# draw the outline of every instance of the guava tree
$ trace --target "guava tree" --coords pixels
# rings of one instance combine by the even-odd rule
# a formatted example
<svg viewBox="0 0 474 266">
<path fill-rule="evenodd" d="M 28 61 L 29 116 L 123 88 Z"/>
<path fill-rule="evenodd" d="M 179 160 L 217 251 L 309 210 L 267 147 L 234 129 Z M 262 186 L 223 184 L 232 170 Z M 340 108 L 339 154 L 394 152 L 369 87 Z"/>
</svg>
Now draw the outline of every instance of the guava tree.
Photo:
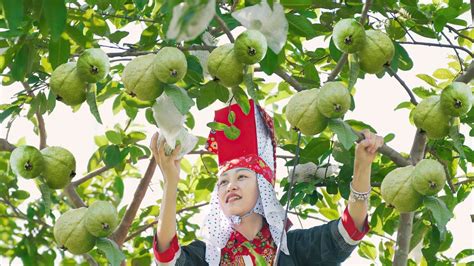
<svg viewBox="0 0 474 266">
<path fill-rule="evenodd" d="M 271 105 L 279 149 L 293 155 L 278 155 L 288 165 L 306 165 L 300 180 L 278 176 L 282 204 L 289 204 L 291 212 L 304 219 L 333 219 L 339 216 L 338 202 L 348 199 L 353 169 L 354 145 L 364 129 L 377 130 L 362 120 L 344 119 L 344 112 L 358 107 L 353 97 L 358 80 L 372 74 L 382 79 L 396 79 L 408 97 L 396 108 L 412 110 L 405 123 L 416 123 L 410 154 L 391 149 L 389 141 L 397 136 L 389 134 L 372 167 L 372 194 L 370 198 L 370 234 L 383 237 L 378 247 L 367 240 L 360 243 L 358 255 L 386 265 L 417 265 L 407 254 L 421 242 L 424 263 L 431 265 L 452 265 L 474 254 L 474 249 L 460 250 L 454 258 L 444 254 L 455 240 L 446 227 L 456 206 L 469 196 L 472 189 L 474 151 L 463 143 L 474 134 L 474 110 L 471 106 L 474 69 L 472 48 L 474 30 L 465 19 L 472 10 L 469 3 L 458 0 L 424 2 L 413 0 L 364 1 L 298 0 L 265 1 L 175 0 L 0 0 L 2 9 L 0 19 L 0 68 L 3 90 L 18 88 L 11 100 L 0 104 L 0 121 L 4 130 L 0 139 L 0 253 L 4 258 L 20 260 L 26 265 L 80 264 L 148 265 L 152 263 L 152 229 L 159 211 L 159 203 L 140 208 L 157 166 L 144 139 L 152 132 L 141 132 L 130 126 L 134 121 L 145 118 L 152 125 L 157 125 L 152 106 L 158 96 L 165 95 L 172 100 L 173 108 L 190 132 L 196 126 L 192 110 L 207 108 L 217 100 L 224 103 L 237 102 L 244 112 L 248 111 L 250 97 L 263 105 Z M 71 112 L 62 114 L 74 120 L 74 112 L 81 108 L 89 108 L 96 123 L 102 123 L 101 112 L 105 101 L 112 101 L 114 114 L 125 113 L 129 119 L 98 136 L 83 136 L 95 140 L 98 149 L 90 156 L 86 169 L 75 169 L 75 163 L 65 151 L 53 151 L 48 147 L 47 128 L 43 117 L 53 113 L 57 105 L 71 105 Z M 209 200 L 217 172 L 216 157 L 205 150 L 206 136 L 199 136 L 197 144 L 191 153 L 201 156 L 192 166 L 185 158 L 181 166 L 185 175 L 180 182 L 177 202 L 179 235 L 183 244 L 193 241 L 200 226 L 191 220 Z M 415 194 L 420 204 L 409 210 L 399 207 L 415 199 L 394 200 L 398 195 L 383 199 L 382 180 L 407 166 L 417 169 L 441 169 L 442 184 L 436 183 L 422 170 L 421 190 L 428 195 Z M 118 210 L 118 221 L 114 232 L 99 232 L 93 238 L 88 235 L 92 230 L 64 229 L 68 237 L 73 234 L 76 246 L 58 238 L 54 229 L 65 214 L 73 210 L 77 218 L 90 211 L 107 221 L 102 229 L 108 231 L 115 222 L 110 218 L 124 197 L 125 178 L 140 178 L 133 197 Z M 413 62 L 405 47 L 411 45 L 443 47 L 452 51 L 449 64 L 440 67 L 433 74 L 411 73 L 426 82 L 425 86 L 412 88 L 397 73 L 411 70 L 414 64 L 427 62 Z M 330 106 L 319 115 L 324 121 L 311 121 L 314 117 L 292 112 L 298 121 L 290 124 L 287 100 L 300 93 L 311 93 L 296 102 Z M 9 130 L 15 122 L 24 119 L 32 122 L 39 143 L 9 142 Z M 38 177 L 31 179 L 43 196 L 38 200 L 31 200 L 29 192 L 19 187 L 18 180 L 27 177 L 40 163 L 44 164 Z M 238 137 L 239 132 L 229 115 L 229 124 L 209 124 L 210 129 L 223 130 L 230 138 Z M 240 26 L 256 31 L 247 35 L 241 48 L 228 44 L 237 42 L 234 29 Z M 264 57 L 244 64 L 226 56 L 231 52 L 242 52 L 240 59 L 250 56 Z M 133 43 L 123 42 L 132 33 L 125 29 L 131 25 L 141 30 L 139 40 Z M 320 40 L 327 45 L 313 50 L 303 47 L 308 40 Z M 276 87 L 262 78 L 274 74 L 283 79 Z M 327 99 L 317 98 L 327 84 L 335 81 L 335 87 L 327 92 Z M 434 160 L 436 167 L 412 167 L 424 159 Z M 65 183 L 55 184 L 61 171 L 67 172 Z M 89 250 L 76 249 L 79 245 L 90 244 L 89 237 L 94 241 Z M 459 133 L 459 127 L 470 127 L 469 137 Z M 148 162 L 146 169 L 138 169 L 137 163 L 144 160 Z M 107 206 L 92 208 L 98 199 Z M 218 49 L 220 53 L 213 60 L 209 53 Z M 428 191 L 436 186 L 443 191 L 438 194 Z M 336 23 L 344 19 L 349 23 L 336 28 Z M 331 165 L 336 165 L 340 171 L 329 171 Z M 353 32 L 352 25 L 361 26 Z M 226 43 L 218 47 L 217 40 Z"/>
</svg>

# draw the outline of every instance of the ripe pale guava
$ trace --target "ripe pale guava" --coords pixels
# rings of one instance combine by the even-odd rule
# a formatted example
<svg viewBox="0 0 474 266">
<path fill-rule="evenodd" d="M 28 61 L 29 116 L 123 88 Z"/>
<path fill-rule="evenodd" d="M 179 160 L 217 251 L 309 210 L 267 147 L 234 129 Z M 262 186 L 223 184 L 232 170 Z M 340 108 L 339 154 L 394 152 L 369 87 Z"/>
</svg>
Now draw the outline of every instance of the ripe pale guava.
<svg viewBox="0 0 474 266">
<path fill-rule="evenodd" d="M 89 83 L 95 83 L 104 79 L 108 75 L 110 68 L 110 64 L 109 59 L 107 55 L 104 51 L 99 48 L 91 48 L 84 51 L 79 57 L 77 63 L 77 70 L 80 76 L 80 78 Z"/>
<path fill-rule="evenodd" d="M 63 188 L 70 183 L 71 179 L 76 175 L 75 171 L 76 167 L 76 162 L 73 154 L 66 149 L 61 147 L 56 146 L 52 146 L 41 150 L 44 160 L 44 169 L 42 173 L 47 185 L 51 188 L 55 189 L 59 189 Z"/>
<path fill-rule="evenodd" d="M 372 30 L 366 30 L 366 41 L 358 53 L 360 68 L 368 73 L 376 73 L 382 70 L 384 66 L 392 60 L 395 51 L 394 46 L 391 39 L 384 33 L 380 31 Z"/>
<path fill-rule="evenodd" d="M 329 118 L 339 118 L 343 116 L 349 109 L 351 104 L 351 98 L 349 90 L 345 87 L 343 83 L 339 82 L 326 82 L 321 88 L 318 97 L 317 107 L 321 113 L 325 116 Z"/>
<path fill-rule="evenodd" d="M 76 63 L 72 62 L 68 62 L 59 66 L 52 72 L 50 82 L 50 88 L 57 98 L 57 100 L 61 101 L 67 105 L 71 106 L 76 105 L 83 103 L 86 99 L 86 88 L 87 84 L 81 78 L 78 72 L 76 67 Z"/>
<path fill-rule="evenodd" d="M 246 30 L 237 37 L 235 41 L 234 48 L 235 53 L 239 61 L 244 64 L 251 65 L 259 62 L 265 57 L 267 49 L 267 42 L 265 37 L 260 31 L 256 30 Z"/>
<path fill-rule="evenodd" d="M 82 207 L 83 208 L 73 209 L 66 212 L 60 216 L 54 225 L 53 231 L 55 240 L 61 248 L 67 250 L 73 254 L 83 254 L 88 252 L 93 249 L 96 241 L 96 238 L 87 231 L 85 225 L 85 216 L 88 208 Z"/>
<path fill-rule="evenodd" d="M 116 209 L 110 202 L 104 201 L 99 200 L 92 203 L 89 207 L 85 215 L 85 226 L 88 232 L 92 235 L 96 237 L 108 237 L 116 228 L 119 222 L 119 217 Z"/>
<path fill-rule="evenodd" d="M 442 109 L 445 113 L 451 116 L 461 116 L 469 112 L 472 106 L 474 99 L 472 91 L 470 87 L 466 84 L 462 82 L 453 82 L 442 91 L 440 100 Z"/>
<path fill-rule="evenodd" d="M 222 85 L 227 87 L 231 87 L 239 85 L 243 80 L 243 72 L 244 64 L 240 63 L 234 51 L 234 44 L 225 44 L 218 47 L 211 52 L 208 59 L 208 70 L 211 76 L 213 76 Z"/>
<path fill-rule="evenodd" d="M 132 97 L 136 97 L 143 101 L 154 101 L 157 97 L 161 95 L 163 91 L 163 84 L 157 79 L 153 73 L 153 64 L 156 55 L 152 54 L 137 57 L 128 63 L 125 67 L 122 73 L 122 80 L 124 84 L 126 90 Z"/>
<path fill-rule="evenodd" d="M 30 179 L 34 178 L 40 175 L 44 168 L 44 160 L 42 155 L 40 151 L 32 146 L 25 145 L 15 148 L 12 152 L 10 158 L 10 163 L 12 170 L 15 175 Z"/>
<path fill-rule="evenodd" d="M 153 69 L 155 77 L 160 81 L 164 83 L 171 84 L 175 83 L 182 79 L 186 75 L 187 69 L 187 62 L 184 53 L 180 50 L 174 47 L 163 47 L 156 55 L 153 65 Z"/>
<path fill-rule="evenodd" d="M 422 195 L 417 192 L 413 187 L 411 183 L 412 174 L 415 167 L 411 165 L 408 166 L 397 168 L 388 173 L 383 180 L 381 186 L 381 191 L 382 197 L 389 205 L 393 206 L 400 212 L 410 212 L 414 211 L 421 206 L 423 200 Z"/>
<path fill-rule="evenodd" d="M 443 165 L 436 160 L 428 159 L 424 159 L 417 163 L 414 170 L 412 174 L 412 185 L 417 192 L 423 195 L 431 196 L 437 194 L 441 190 L 442 190 L 446 181 L 446 176 Z"/>
<path fill-rule="evenodd" d="M 414 112 L 413 117 L 416 127 L 426 132 L 427 137 L 431 139 L 439 139 L 443 138 L 448 135 L 450 126 L 450 117 L 443 112 L 440 102 L 440 96 L 434 95 L 429 97 L 422 100 L 416 107 L 413 111 Z"/>
<path fill-rule="evenodd" d="M 343 19 L 337 22 L 333 30 L 333 40 L 335 45 L 340 51 L 348 53 L 355 53 L 361 49 L 365 42 L 366 34 L 363 26 L 356 20 L 351 18 L 346 18 L 348 19 Z"/>
<path fill-rule="evenodd" d="M 317 101 L 319 90 L 315 89 L 305 90 L 299 92 L 292 96 L 286 107 L 286 115 L 287 119 L 292 126 L 298 128 L 303 134 L 308 135 L 313 135 L 317 134 L 321 132 L 327 127 L 328 123 L 328 119 L 318 110 L 317 105 Z"/>
</svg>

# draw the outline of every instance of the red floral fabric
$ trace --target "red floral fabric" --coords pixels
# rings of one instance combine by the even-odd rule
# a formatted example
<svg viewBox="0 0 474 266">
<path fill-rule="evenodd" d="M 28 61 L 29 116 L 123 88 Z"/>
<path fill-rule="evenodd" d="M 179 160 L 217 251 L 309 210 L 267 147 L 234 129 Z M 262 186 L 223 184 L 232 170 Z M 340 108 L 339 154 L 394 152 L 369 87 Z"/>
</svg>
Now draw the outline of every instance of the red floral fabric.
<svg viewBox="0 0 474 266">
<path fill-rule="evenodd" d="M 235 168 L 248 168 L 255 172 L 255 173 L 260 174 L 273 186 L 275 185 L 275 180 L 274 173 L 271 169 L 265 162 L 265 161 L 255 154 L 250 154 L 234 159 L 230 160 L 226 162 L 221 166 L 220 170 L 222 173 Z"/>
</svg>

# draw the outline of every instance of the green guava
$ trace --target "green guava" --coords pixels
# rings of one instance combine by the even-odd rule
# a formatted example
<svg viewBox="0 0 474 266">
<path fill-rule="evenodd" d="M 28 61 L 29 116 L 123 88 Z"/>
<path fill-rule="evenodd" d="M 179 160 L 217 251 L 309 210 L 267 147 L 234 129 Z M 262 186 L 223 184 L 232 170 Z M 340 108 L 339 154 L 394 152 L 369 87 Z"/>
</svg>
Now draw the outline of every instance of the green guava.
<svg viewBox="0 0 474 266">
<path fill-rule="evenodd" d="M 442 109 L 440 102 L 440 96 L 434 95 L 429 97 L 422 100 L 416 107 L 413 111 L 414 112 L 413 117 L 416 127 L 426 132 L 427 137 L 431 139 L 439 139 L 443 138 L 448 135 L 450 126 L 450 119 L 449 115 L 445 114 Z"/>
<path fill-rule="evenodd" d="M 89 233 L 96 237 L 108 237 L 116 228 L 119 222 L 119 217 L 116 209 L 110 202 L 104 201 L 99 200 L 92 203 L 89 207 L 85 216 L 85 226 Z"/>
<path fill-rule="evenodd" d="M 73 154 L 66 149 L 61 147 L 56 146 L 52 146 L 41 150 L 45 163 L 44 168 L 42 175 L 45 180 L 47 185 L 51 188 L 55 189 L 59 189 L 63 188 L 70 183 L 71 179 L 76 175 L 75 171 L 76 167 L 76 162 Z"/>
<path fill-rule="evenodd" d="M 137 57 L 128 63 L 125 67 L 122 74 L 122 80 L 124 84 L 126 90 L 132 97 L 136 97 L 143 101 L 153 101 L 162 94 L 163 90 L 163 84 L 157 79 L 153 73 L 153 64 L 156 55 L 152 54 Z"/>
<path fill-rule="evenodd" d="M 382 197 L 389 205 L 393 206 L 400 212 L 410 212 L 414 211 L 422 205 L 423 197 L 413 187 L 411 183 L 411 178 L 415 167 L 411 165 L 408 166 L 400 167 L 395 169 L 388 173 L 383 180 L 381 186 L 381 193 Z"/>
<path fill-rule="evenodd" d="M 265 57 L 267 49 L 267 42 L 265 37 L 260 31 L 256 30 L 246 30 L 237 37 L 235 41 L 234 48 L 235 53 L 239 61 L 244 64 L 251 65 L 259 62 Z"/>
<path fill-rule="evenodd" d="M 443 165 L 436 160 L 428 159 L 424 159 L 417 163 L 413 172 L 411 181 L 414 189 L 420 194 L 425 195 L 431 196 L 436 194 L 443 189 L 444 185 L 446 181 L 446 176 Z"/>
<path fill-rule="evenodd" d="M 89 83 L 95 83 L 99 81 L 104 79 L 108 75 L 110 68 L 110 64 L 109 59 L 107 55 L 104 51 L 99 48 L 91 48 L 84 51 L 79 57 L 77 63 L 77 70 L 81 78 L 85 81 Z"/>
<path fill-rule="evenodd" d="M 329 118 L 339 118 L 343 116 L 349 109 L 351 104 L 351 97 L 349 91 L 343 83 L 339 82 L 326 82 L 321 88 L 318 97 L 317 107 L 320 112 L 325 116 Z"/>
<path fill-rule="evenodd" d="M 88 209 L 84 207 L 80 207 L 82 208 L 72 209 L 62 214 L 58 219 L 54 225 L 53 233 L 56 241 L 61 248 L 70 252 L 77 255 L 86 253 L 93 249 L 96 242 L 96 238 L 87 231 L 85 225 L 85 216 Z"/>
<path fill-rule="evenodd" d="M 136 97 L 133 97 L 127 93 L 123 93 L 122 98 L 121 96 L 121 101 L 125 104 L 129 106 L 139 108 L 143 108 L 152 107 L 155 102 L 156 101 L 144 101 L 140 100 Z"/>
<path fill-rule="evenodd" d="M 348 19 L 343 19 L 337 22 L 333 29 L 333 33 L 332 37 L 335 45 L 340 51 L 348 53 L 354 53 L 360 50 L 363 46 L 366 40 L 366 34 L 363 26 L 356 20 L 351 18 L 346 18 Z"/>
<path fill-rule="evenodd" d="M 44 161 L 43 157 L 41 153 L 38 149 L 32 146 L 24 145 L 16 148 L 12 151 L 10 158 L 10 163 L 13 173 L 18 176 L 22 176 L 24 178 L 31 179 L 36 177 L 40 175 L 44 168 Z"/>
<path fill-rule="evenodd" d="M 406 32 L 400 24 L 400 23 L 393 19 L 387 19 L 384 24 L 385 30 L 389 37 L 395 40 L 401 39 L 402 38 L 406 35 Z"/>
<path fill-rule="evenodd" d="M 171 84 L 175 83 L 182 79 L 186 75 L 187 69 L 187 62 L 184 53 L 180 50 L 174 47 L 163 47 L 156 55 L 153 65 L 153 71 L 156 78 L 160 81 L 164 83 Z"/>
<path fill-rule="evenodd" d="M 358 53 L 360 68 L 368 73 L 376 73 L 382 70 L 384 65 L 389 64 L 393 57 L 395 49 L 391 39 L 384 33 L 380 31 L 372 30 L 366 30 L 366 42 Z"/>
<path fill-rule="evenodd" d="M 236 55 L 234 51 L 234 44 L 225 44 L 218 47 L 211 52 L 208 58 L 208 63 L 207 63 L 209 74 L 215 78 L 222 85 L 227 87 L 231 87 L 239 85 L 243 80 L 243 73 L 244 65 L 238 60 Z"/>
<path fill-rule="evenodd" d="M 470 87 L 466 84 L 462 82 L 453 82 L 442 91 L 440 100 L 442 109 L 445 113 L 451 116 L 461 116 L 469 112 L 472 106 L 474 99 L 472 91 Z"/>
<path fill-rule="evenodd" d="M 286 115 L 287 119 L 292 126 L 298 128 L 303 134 L 308 135 L 314 135 L 319 133 L 323 131 L 327 126 L 329 120 L 318 110 L 317 105 L 317 101 L 319 90 L 315 89 L 305 90 L 299 92 L 292 96 L 286 107 Z"/>
<path fill-rule="evenodd" d="M 76 105 L 83 103 L 86 99 L 86 88 L 87 84 L 83 81 L 78 73 L 75 62 L 69 62 L 59 66 L 52 72 L 50 82 L 50 88 L 57 98 L 56 99 L 66 104 L 71 106 Z"/>
</svg>

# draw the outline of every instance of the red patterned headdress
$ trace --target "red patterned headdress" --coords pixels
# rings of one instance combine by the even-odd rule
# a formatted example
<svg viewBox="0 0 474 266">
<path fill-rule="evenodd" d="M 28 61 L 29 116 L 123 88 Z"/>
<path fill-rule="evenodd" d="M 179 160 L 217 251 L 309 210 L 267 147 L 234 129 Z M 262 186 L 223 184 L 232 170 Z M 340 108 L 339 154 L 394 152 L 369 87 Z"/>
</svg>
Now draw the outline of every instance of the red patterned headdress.
<svg viewBox="0 0 474 266">
<path fill-rule="evenodd" d="M 243 112 L 238 104 L 234 104 L 216 111 L 214 122 L 218 122 L 230 126 L 228 119 L 229 114 L 232 110 L 235 114 L 235 120 L 234 124 L 240 131 L 239 137 L 234 140 L 227 138 L 223 131 L 219 131 L 211 130 L 205 147 L 210 151 L 218 155 L 220 171 L 224 172 L 237 167 L 243 167 L 251 169 L 257 173 L 263 175 L 264 178 L 274 186 L 275 182 L 276 162 L 276 143 L 272 118 L 258 105 L 252 100 L 249 100 L 250 106 L 250 110 L 247 115 Z"/>
</svg>

